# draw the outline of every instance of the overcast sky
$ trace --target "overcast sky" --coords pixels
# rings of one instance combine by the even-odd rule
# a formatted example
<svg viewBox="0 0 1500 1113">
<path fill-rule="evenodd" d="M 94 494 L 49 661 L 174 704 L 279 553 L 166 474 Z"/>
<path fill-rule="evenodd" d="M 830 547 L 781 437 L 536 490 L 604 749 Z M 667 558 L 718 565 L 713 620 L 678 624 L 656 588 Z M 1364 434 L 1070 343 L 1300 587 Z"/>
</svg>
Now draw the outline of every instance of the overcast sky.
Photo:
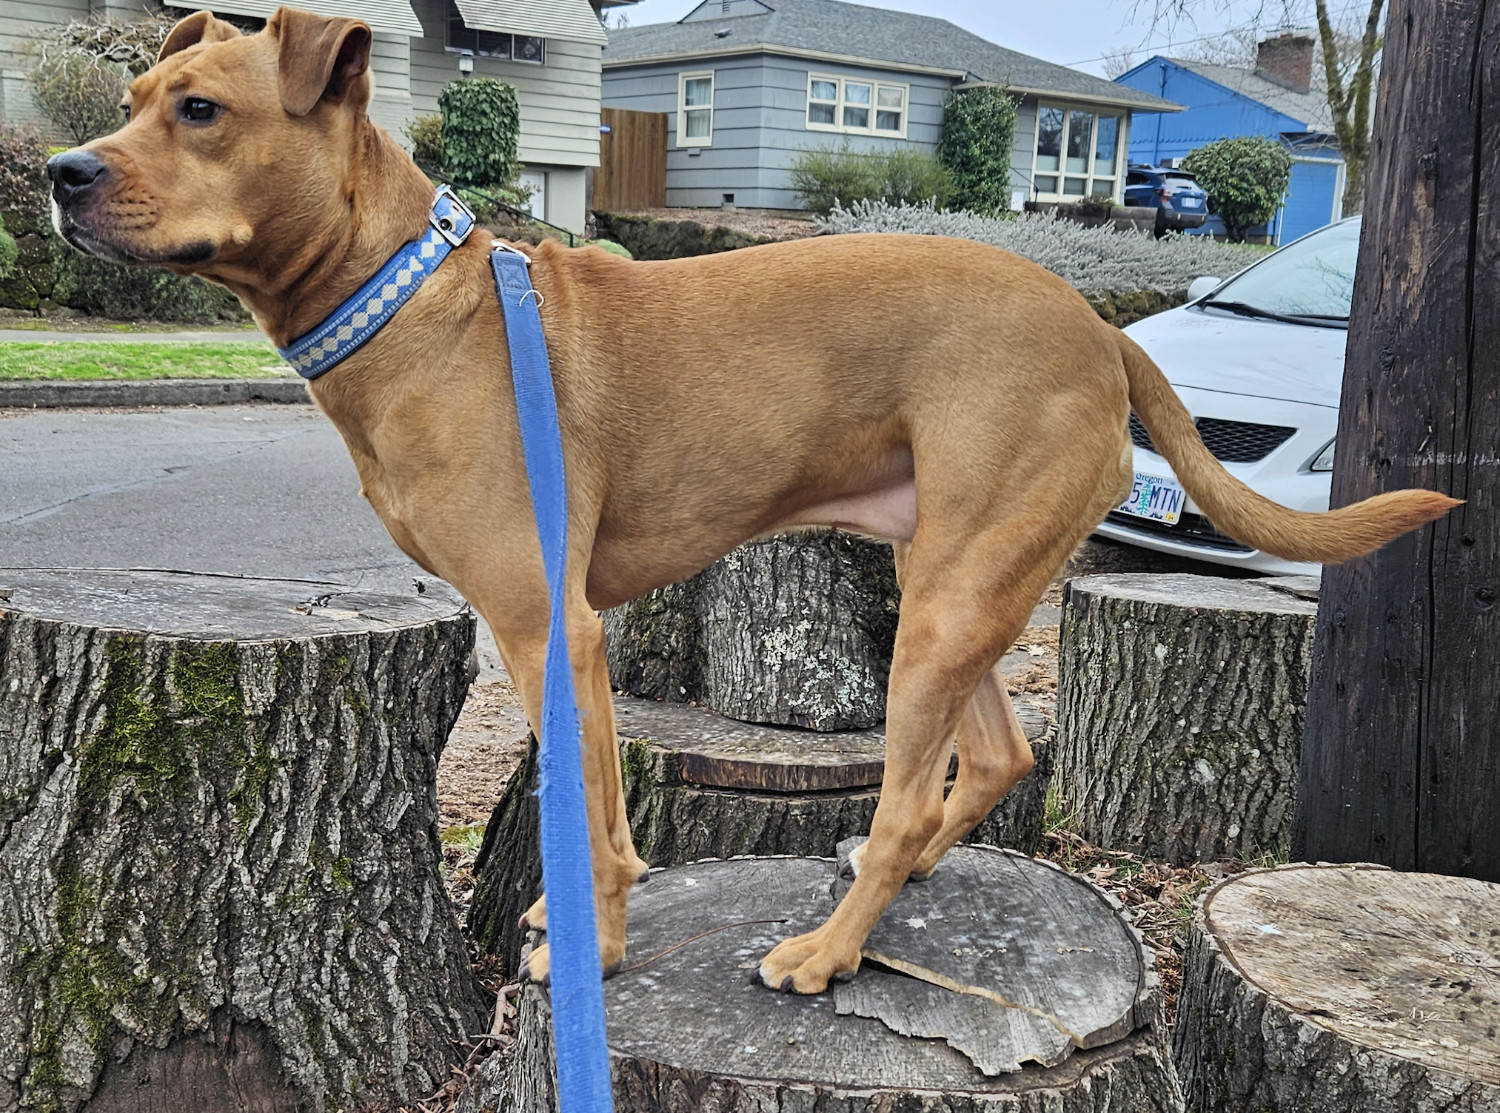
<svg viewBox="0 0 1500 1113">
<path fill-rule="evenodd" d="M 1123 47 L 1138 51 L 1137 62 L 1155 52 L 1170 53 L 1172 45 L 1256 23 L 1268 29 L 1281 25 L 1288 1 L 1293 5 L 1294 17 L 1310 5 L 1301 0 L 1195 0 L 1195 20 L 1153 25 L 1152 15 L 1157 0 L 934 0 L 881 0 L 866 5 L 941 17 L 1004 47 L 1093 73 L 1104 74 L 1102 56 L 1109 50 Z M 695 7 L 700 0 L 643 0 L 638 4 L 615 10 L 626 14 L 630 26 L 676 21 Z"/>
</svg>

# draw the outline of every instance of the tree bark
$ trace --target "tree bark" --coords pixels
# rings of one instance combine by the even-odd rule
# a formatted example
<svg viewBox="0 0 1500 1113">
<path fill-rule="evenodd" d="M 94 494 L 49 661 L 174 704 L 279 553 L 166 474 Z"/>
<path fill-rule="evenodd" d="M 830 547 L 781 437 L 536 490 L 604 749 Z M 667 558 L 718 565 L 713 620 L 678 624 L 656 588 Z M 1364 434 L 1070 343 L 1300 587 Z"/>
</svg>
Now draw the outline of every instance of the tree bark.
<svg viewBox="0 0 1500 1113">
<path fill-rule="evenodd" d="M 445 738 L 463 702 L 474 620 L 451 600 L 338 594 L 302 583 L 172 574 L 7 571 L 0 617 L 0 1108 L 28 1110 L 314 1110 L 413 1100 L 447 1079 L 455 1041 L 477 1030 L 487 1012 L 441 882 L 434 775 Z"/>
<path fill-rule="evenodd" d="M 1168 1052 L 1151 958 L 1113 904 L 1084 881 L 1046 863 L 998 851 L 963 849 L 929 882 L 907 885 L 869 940 L 866 965 L 854 980 L 818 997 L 783 996 L 751 982 L 747 973 L 777 938 L 812 927 L 831 911 L 834 862 L 796 858 L 704 862 L 664 871 L 632 893 L 632 938 L 623 969 L 605 985 L 616 1110 L 620 1113 L 761 1112 L 768 1110 L 874 1113 L 907 1108 L 949 1113 L 1175 1113 L 1183 1106 Z M 545 992 L 531 985 L 520 996 L 517 1041 L 509 1062 L 488 1066 L 459 1106 L 461 1113 L 555 1110 L 551 1021 Z M 1059 1033 L 1077 1035 L 1082 1050 Z"/>
<path fill-rule="evenodd" d="M 779 537 L 745 546 L 688 580 L 606 613 L 611 678 L 616 688 L 629 694 L 674 702 L 696 702 L 743 721 L 831 730 L 866 728 L 881 723 L 899 600 L 890 548 L 831 530 Z"/>
<path fill-rule="evenodd" d="M 1060 792 L 1077 814 L 1081 834 L 1094 843 L 1176 863 L 1250 857 L 1289 845 L 1316 604 L 1267 582 L 1194 576 L 1121 574 L 1084 577 L 1068 582 L 1060 642 L 1057 770 Z M 1316 582 L 1303 577 L 1290 585 L 1309 594 Z"/>
<path fill-rule="evenodd" d="M 1388 19 L 1344 380 L 1332 496 L 1335 507 L 1397 487 L 1428 487 L 1468 501 L 1445 517 L 1367 557 L 1325 569 L 1294 846 L 1298 856 L 1336 861 L 1377 861 L 1399 868 L 1500 880 L 1500 536 L 1500 458 L 1494 446 L 1500 413 L 1500 238 L 1500 8 L 1474 0 L 1400 0 Z"/>
<path fill-rule="evenodd" d="M 1493 960 L 1494 925 L 1500 922 L 1500 887 L 1468 879 L 1389 872 L 1378 866 L 1346 867 L 1296 865 L 1241 874 L 1216 885 L 1197 901 L 1181 982 L 1173 1050 L 1190 1110 L 1199 1113 L 1495 1113 L 1500 1110 L 1500 1037 L 1496 1033 L 1495 982 L 1478 968 Z"/>
<path fill-rule="evenodd" d="M 653 867 L 673 866 L 710 858 L 777 855 L 833 856 L 842 840 L 867 833 L 878 801 L 884 754 L 883 731 L 824 733 L 753 726 L 726 719 L 704 709 L 621 698 L 616 701 L 627 806 L 636 851 Z M 507 974 L 518 970 L 525 937 L 518 919 L 541 892 L 534 742 L 524 763 L 510 781 L 491 819 L 475 865 L 477 882 L 469 916 L 470 931 L 482 951 L 497 956 Z M 1036 756 L 1036 766 L 964 840 L 1034 853 L 1041 843 L 1047 787 L 1052 769 L 1052 743 L 1045 716 L 1023 702 L 1017 706 Z"/>
</svg>

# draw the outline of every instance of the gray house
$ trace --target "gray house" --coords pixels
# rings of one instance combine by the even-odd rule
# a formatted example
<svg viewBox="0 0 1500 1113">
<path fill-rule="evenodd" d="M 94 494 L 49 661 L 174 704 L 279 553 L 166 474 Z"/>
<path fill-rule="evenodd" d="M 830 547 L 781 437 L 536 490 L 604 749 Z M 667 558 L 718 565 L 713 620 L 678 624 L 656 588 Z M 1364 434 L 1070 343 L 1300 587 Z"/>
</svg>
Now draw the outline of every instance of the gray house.
<svg viewBox="0 0 1500 1113">
<path fill-rule="evenodd" d="M 1122 198 L 1131 111 L 1176 112 L 1178 106 L 1162 98 L 997 46 L 942 19 L 827 0 L 705 0 L 677 22 L 613 30 L 603 57 L 603 103 L 608 107 L 668 114 L 667 205 L 797 208 L 787 172 L 798 150 L 848 145 L 855 151 L 874 151 L 902 144 L 935 150 L 945 102 L 954 91 L 978 85 L 1004 85 L 1019 99 L 1019 109 L 1011 171 L 1012 206 L 1019 209 L 1025 200 L 1062 201 L 1100 193 Z"/>
<path fill-rule="evenodd" d="M 637 0 L 290 0 L 291 5 L 326 15 L 364 19 L 375 33 L 372 63 L 376 85 L 369 111 L 372 118 L 398 138 L 409 119 L 438 111 L 438 97 L 445 83 L 467 75 L 497 78 L 516 87 L 520 116 L 519 158 L 524 165 L 523 180 L 532 187 L 533 214 L 580 233 L 584 226 L 586 169 L 599 165 L 600 53 L 606 41 L 599 11 Z M 142 0 L 0 0 L 0 120 L 23 121 L 35 118 L 25 76 L 25 43 L 39 28 L 92 16 L 131 19 L 143 10 Z M 264 20 L 279 6 L 278 0 L 173 0 L 173 6 Z"/>
</svg>

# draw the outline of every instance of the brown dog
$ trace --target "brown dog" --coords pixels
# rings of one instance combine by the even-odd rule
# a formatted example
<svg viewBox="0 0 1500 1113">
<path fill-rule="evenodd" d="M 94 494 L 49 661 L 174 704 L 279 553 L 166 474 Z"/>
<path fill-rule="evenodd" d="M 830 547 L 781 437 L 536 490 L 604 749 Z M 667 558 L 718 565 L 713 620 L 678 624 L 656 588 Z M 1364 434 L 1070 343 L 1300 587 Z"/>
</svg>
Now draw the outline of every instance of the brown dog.
<svg viewBox="0 0 1500 1113">
<path fill-rule="evenodd" d="M 528 252 L 550 351 L 568 468 L 571 542 L 568 626 L 585 733 L 585 771 L 601 955 L 606 968 L 624 956 L 626 891 L 644 872 L 626 824 L 601 623 L 595 612 L 691 574 L 750 538 L 816 524 L 841 526 L 894 543 L 903 601 L 889 685 L 887 776 L 857 880 L 826 925 L 776 946 L 760 967 L 766 984 L 809 994 L 858 969 L 863 940 L 907 877 L 924 876 L 1033 764 L 1004 685 L 993 671 L 1060 564 L 1131 486 L 1127 415 L 1134 408 L 1192 496 L 1219 527 L 1244 542 L 1292 560 L 1338 562 L 1442 515 L 1454 501 L 1430 492 L 1393 492 L 1326 515 L 1298 514 L 1265 501 L 1228 475 L 1202 445 L 1192 421 L 1153 362 L 1055 275 L 1013 255 L 971 242 L 885 235 L 816 239 L 673 262 L 639 263 L 549 243 Z M 396 143 L 367 119 L 369 27 L 281 8 L 262 33 L 247 37 L 203 12 L 173 29 L 155 68 L 131 85 L 126 127 L 52 162 L 58 228 L 74 245 L 102 257 L 198 274 L 230 287 L 281 347 L 318 324 L 404 244 L 424 232 L 434 188 Z M 537 721 L 549 610 L 486 238 L 471 236 L 378 335 L 310 388 L 347 443 L 369 500 L 400 547 L 457 587 L 490 623 L 532 723 Z M 944 800 L 948 752 L 957 736 L 958 779 Z M 532 957 L 533 975 L 546 970 L 545 950 Z"/>
</svg>

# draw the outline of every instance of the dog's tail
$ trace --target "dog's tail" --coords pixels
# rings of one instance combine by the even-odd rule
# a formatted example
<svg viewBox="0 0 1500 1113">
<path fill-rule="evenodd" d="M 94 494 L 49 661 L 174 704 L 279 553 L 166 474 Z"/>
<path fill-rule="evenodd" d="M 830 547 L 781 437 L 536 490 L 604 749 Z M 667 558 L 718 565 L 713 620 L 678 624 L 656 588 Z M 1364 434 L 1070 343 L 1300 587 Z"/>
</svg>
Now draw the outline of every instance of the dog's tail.
<svg viewBox="0 0 1500 1113">
<path fill-rule="evenodd" d="M 1155 363 L 1129 337 L 1119 334 L 1131 405 L 1146 426 L 1158 451 L 1168 460 L 1186 490 L 1217 528 L 1240 542 L 1288 560 L 1334 564 L 1370 552 L 1398 536 L 1442 516 L 1461 502 L 1436 492 L 1414 489 L 1386 492 L 1325 514 L 1294 511 L 1264 498 L 1228 473 L 1203 443 L 1189 413 Z"/>
</svg>

